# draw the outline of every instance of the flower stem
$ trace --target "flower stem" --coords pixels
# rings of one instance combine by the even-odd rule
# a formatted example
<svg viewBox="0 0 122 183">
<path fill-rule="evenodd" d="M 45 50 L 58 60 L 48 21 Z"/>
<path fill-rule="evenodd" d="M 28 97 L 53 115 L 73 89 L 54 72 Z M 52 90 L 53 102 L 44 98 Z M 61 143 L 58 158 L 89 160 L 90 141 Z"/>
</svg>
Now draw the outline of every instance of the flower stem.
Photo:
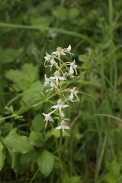
<svg viewBox="0 0 122 183">
<path fill-rule="evenodd" d="M 60 171 L 60 183 L 62 183 L 62 162 L 61 158 L 62 148 L 62 128 L 60 131 L 60 135 L 59 148 L 59 157 Z"/>
</svg>

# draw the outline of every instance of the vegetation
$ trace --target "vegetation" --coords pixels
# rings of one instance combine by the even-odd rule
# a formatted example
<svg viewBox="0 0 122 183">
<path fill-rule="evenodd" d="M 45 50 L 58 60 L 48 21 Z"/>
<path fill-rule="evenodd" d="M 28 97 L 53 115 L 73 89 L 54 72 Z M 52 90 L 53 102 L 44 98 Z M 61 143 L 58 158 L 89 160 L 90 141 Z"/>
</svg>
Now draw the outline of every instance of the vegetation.
<svg viewBox="0 0 122 183">
<path fill-rule="evenodd" d="M 0 35 L 1 39 L 0 46 L 0 145 L 0 182 L 3 183 L 55 183 L 122 183 L 122 145 L 121 141 L 122 135 L 122 74 L 121 70 L 122 66 L 122 44 L 121 40 L 122 36 L 122 9 L 122 0 L 114 1 L 110 0 L 104 1 L 78 0 L 74 1 L 70 0 L 57 0 L 53 1 L 47 0 L 43 1 L 35 0 L 15 0 L 11 1 L 7 0 L 0 0 Z M 53 57 L 59 65 L 49 60 Z M 61 54 L 57 54 L 56 49 L 62 51 Z M 52 84 L 52 78 L 55 83 Z M 58 77 L 56 71 L 58 69 Z"/>
</svg>

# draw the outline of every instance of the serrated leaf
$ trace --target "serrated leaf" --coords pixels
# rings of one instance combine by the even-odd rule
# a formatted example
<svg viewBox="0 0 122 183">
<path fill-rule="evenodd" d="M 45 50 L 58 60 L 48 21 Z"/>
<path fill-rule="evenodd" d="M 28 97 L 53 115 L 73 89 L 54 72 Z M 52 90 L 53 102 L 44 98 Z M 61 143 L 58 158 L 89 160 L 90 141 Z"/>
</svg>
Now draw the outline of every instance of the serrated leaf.
<svg viewBox="0 0 122 183">
<path fill-rule="evenodd" d="M 54 159 L 53 155 L 49 152 L 45 150 L 40 154 L 40 155 L 38 159 L 38 165 L 39 169 L 44 176 L 46 177 L 50 174 L 53 169 L 54 163 Z"/>
<path fill-rule="evenodd" d="M 6 147 L 10 150 L 14 152 L 18 152 L 23 154 L 28 152 L 32 150 L 33 150 L 33 146 L 30 144 L 29 140 L 26 136 L 22 136 L 18 135 L 15 131 L 13 133 L 13 131 L 9 133 L 3 140 L 4 143 Z"/>
<path fill-rule="evenodd" d="M 10 69 L 10 70 L 6 72 L 5 77 L 10 80 L 14 83 L 14 87 L 15 87 L 17 91 L 22 91 L 26 90 L 30 87 L 32 83 L 38 79 L 38 70 L 37 66 L 35 66 L 31 64 L 24 64 L 21 69 L 21 70 L 16 69 L 16 70 L 14 69 Z"/>
<path fill-rule="evenodd" d="M 3 144 L 0 142 L 0 170 L 3 168 L 4 164 L 4 162 L 6 155 L 5 153 Z"/>
</svg>

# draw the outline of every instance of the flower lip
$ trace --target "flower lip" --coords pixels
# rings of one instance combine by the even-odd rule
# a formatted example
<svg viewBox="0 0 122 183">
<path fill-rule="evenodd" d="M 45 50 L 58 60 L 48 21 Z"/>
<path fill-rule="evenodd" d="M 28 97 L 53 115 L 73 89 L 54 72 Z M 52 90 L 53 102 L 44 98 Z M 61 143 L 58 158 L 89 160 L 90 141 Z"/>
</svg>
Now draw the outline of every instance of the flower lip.
<svg viewBox="0 0 122 183">
<path fill-rule="evenodd" d="M 60 57 L 62 55 L 66 55 L 66 53 L 68 53 L 72 55 L 74 55 L 70 52 L 71 50 L 71 45 L 70 45 L 66 48 L 62 49 L 61 47 L 57 47 L 56 51 L 52 52 L 53 55 L 56 55 Z"/>
<path fill-rule="evenodd" d="M 46 121 L 45 128 L 46 128 L 48 121 L 54 122 L 53 118 L 51 117 L 51 113 L 45 114 L 46 113 L 41 113 L 44 115 L 45 119 L 44 121 Z"/>
<path fill-rule="evenodd" d="M 60 124 L 61 125 L 55 128 L 56 130 L 61 129 L 64 135 L 64 130 L 67 130 L 71 128 L 65 124 L 67 123 L 63 120 Z"/>
<path fill-rule="evenodd" d="M 73 89 L 70 89 L 71 94 L 70 95 L 68 98 L 70 101 L 75 102 L 73 99 L 74 99 L 74 95 L 77 99 L 78 101 L 79 99 L 77 95 L 78 91 L 77 92 L 76 87 L 73 87 Z"/>
<path fill-rule="evenodd" d="M 58 56 L 62 55 L 66 55 L 64 51 L 65 50 L 60 47 L 58 47 L 55 52 L 53 52 L 51 53 Z"/>
<path fill-rule="evenodd" d="M 55 71 L 54 76 L 55 77 L 50 77 L 50 79 L 55 80 L 56 80 L 56 84 L 58 85 L 58 80 L 62 81 L 67 80 L 63 77 L 61 77 L 59 71 Z"/>
<path fill-rule="evenodd" d="M 51 108 L 59 109 L 59 113 L 62 114 L 62 108 L 65 108 L 69 106 L 69 105 L 64 104 L 62 100 L 60 98 L 57 102 L 57 105 L 52 106 Z"/>
<path fill-rule="evenodd" d="M 75 73 L 77 76 L 77 69 L 76 71 L 77 65 L 75 64 L 75 60 L 71 63 L 70 64 L 70 70 L 69 71 L 70 75 L 73 75 Z"/>
</svg>

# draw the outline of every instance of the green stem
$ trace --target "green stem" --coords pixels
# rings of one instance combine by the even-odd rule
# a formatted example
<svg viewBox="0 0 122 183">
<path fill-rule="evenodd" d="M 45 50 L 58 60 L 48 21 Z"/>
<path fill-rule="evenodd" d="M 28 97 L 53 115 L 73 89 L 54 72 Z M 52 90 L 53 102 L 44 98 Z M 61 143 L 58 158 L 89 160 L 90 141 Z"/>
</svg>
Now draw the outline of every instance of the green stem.
<svg viewBox="0 0 122 183">
<path fill-rule="evenodd" d="M 59 157 L 60 171 L 60 183 L 62 183 L 62 162 L 61 158 L 62 148 L 62 128 L 60 131 L 60 135 L 59 148 Z"/>
</svg>

